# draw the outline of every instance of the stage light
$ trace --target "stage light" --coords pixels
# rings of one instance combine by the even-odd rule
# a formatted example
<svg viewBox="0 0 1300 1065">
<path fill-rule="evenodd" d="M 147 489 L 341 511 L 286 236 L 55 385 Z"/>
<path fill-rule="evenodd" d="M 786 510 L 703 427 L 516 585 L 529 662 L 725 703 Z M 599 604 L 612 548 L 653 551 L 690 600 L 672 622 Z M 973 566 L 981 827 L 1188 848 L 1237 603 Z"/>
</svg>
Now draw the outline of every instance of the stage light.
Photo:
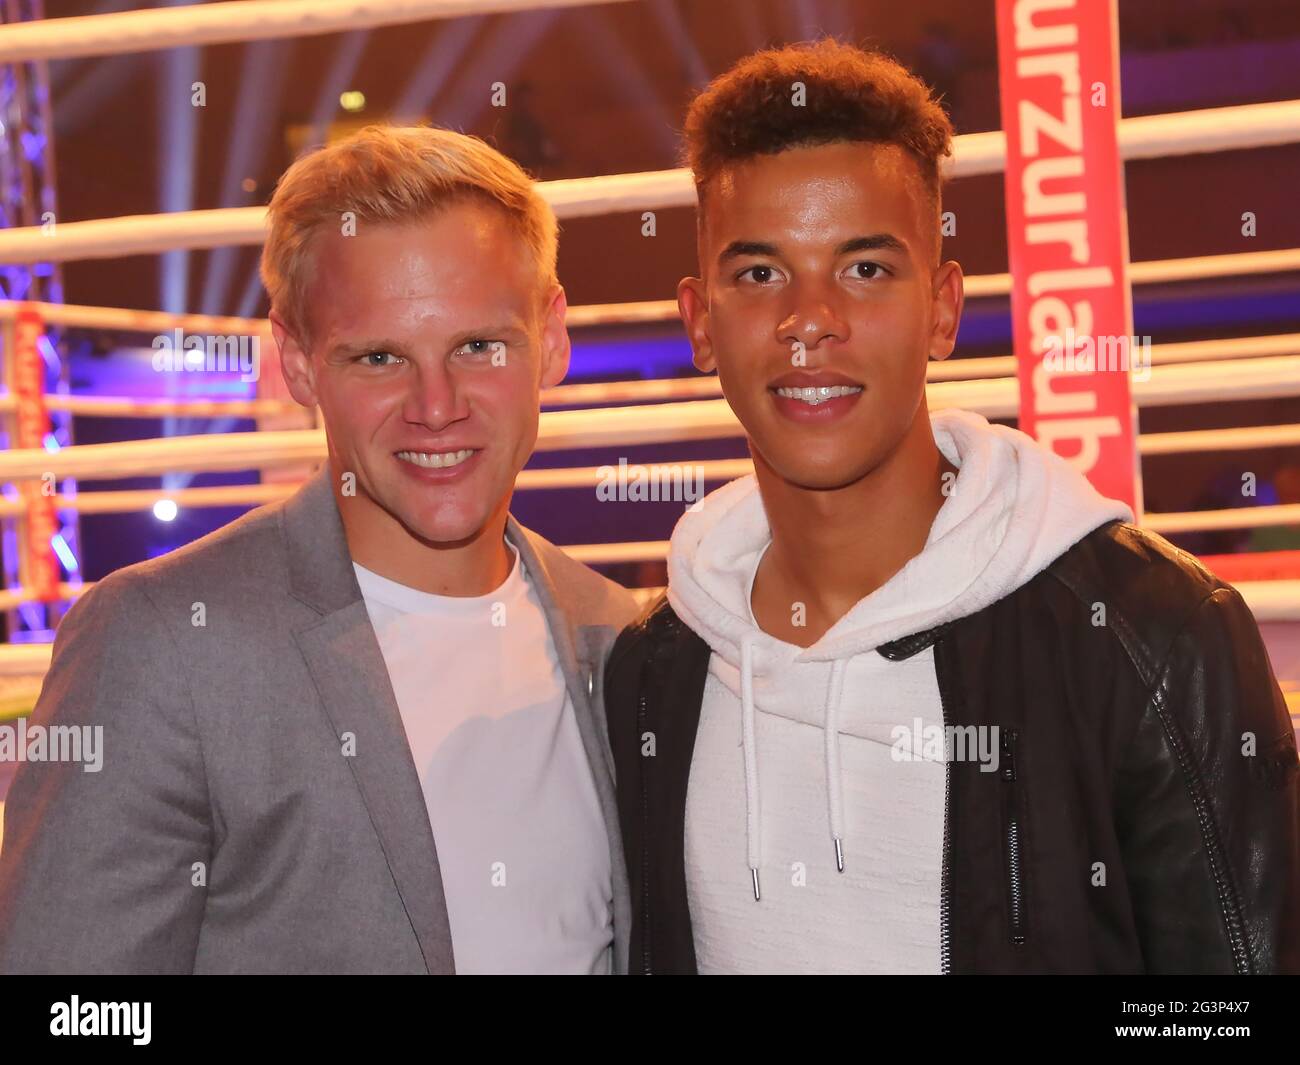
<svg viewBox="0 0 1300 1065">
<path fill-rule="evenodd" d="M 173 500 L 167 499 L 163 499 L 156 502 L 153 507 L 153 511 L 154 515 L 158 520 L 168 522 L 174 520 L 178 512 L 177 504 Z"/>
</svg>

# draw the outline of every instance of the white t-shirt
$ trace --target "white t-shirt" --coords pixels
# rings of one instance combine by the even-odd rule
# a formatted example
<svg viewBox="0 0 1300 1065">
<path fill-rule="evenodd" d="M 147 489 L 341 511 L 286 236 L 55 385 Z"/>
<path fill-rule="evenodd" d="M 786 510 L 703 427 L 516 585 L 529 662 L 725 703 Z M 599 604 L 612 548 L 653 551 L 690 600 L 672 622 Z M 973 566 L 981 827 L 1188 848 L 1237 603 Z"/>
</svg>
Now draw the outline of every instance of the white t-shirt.
<svg viewBox="0 0 1300 1065">
<path fill-rule="evenodd" d="M 433 595 L 399 584 L 353 563 L 387 668 L 419 775 L 438 853 L 458 973 L 609 973 L 612 947 L 612 880 L 608 840 L 591 773 L 546 619 L 517 552 L 511 574 L 497 590 L 476 598 Z"/>
</svg>

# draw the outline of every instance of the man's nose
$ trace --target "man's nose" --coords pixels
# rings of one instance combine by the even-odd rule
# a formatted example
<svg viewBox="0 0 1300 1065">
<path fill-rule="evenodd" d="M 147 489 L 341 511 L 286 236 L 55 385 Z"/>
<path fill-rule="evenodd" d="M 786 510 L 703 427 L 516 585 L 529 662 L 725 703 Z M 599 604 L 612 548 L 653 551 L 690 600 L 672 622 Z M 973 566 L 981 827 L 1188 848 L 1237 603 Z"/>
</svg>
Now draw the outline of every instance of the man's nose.
<svg viewBox="0 0 1300 1065">
<path fill-rule="evenodd" d="M 445 363 L 440 360 L 434 364 L 419 365 L 411 376 L 410 384 L 403 406 L 403 416 L 408 422 L 422 424 L 435 432 L 468 415 L 467 402 L 456 378 Z"/>
<path fill-rule="evenodd" d="M 790 302 L 778 327 L 779 338 L 783 344 L 798 345 L 809 349 L 814 348 L 824 341 L 834 339 L 842 341 L 848 339 L 848 325 L 837 309 L 835 293 L 825 285 L 805 280 L 790 287 Z"/>
</svg>

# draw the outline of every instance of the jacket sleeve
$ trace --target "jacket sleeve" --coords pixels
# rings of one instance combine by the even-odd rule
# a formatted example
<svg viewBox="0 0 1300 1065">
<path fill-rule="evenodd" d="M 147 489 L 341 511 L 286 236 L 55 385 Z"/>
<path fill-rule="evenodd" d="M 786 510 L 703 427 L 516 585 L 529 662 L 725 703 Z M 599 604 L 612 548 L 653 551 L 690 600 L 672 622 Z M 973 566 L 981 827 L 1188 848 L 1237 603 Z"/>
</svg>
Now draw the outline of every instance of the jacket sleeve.
<svg viewBox="0 0 1300 1065">
<path fill-rule="evenodd" d="M 1205 598 L 1175 639 L 1152 692 L 1147 714 L 1133 739 L 1126 765 L 1135 790 L 1124 830 L 1125 868 L 1149 972 L 1300 973 L 1300 777 L 1295 734 L 1253 615 L 1237 591 L 1224 585 Z"/>
<path fill-rule="evenodd" d="M 209 803 L 191 696 L 165 622 L 138 580 L 109 577 L 87 593 L 62 619 L 40 697 L 26 727 L 29 751 L 38 727 L 48 739 L 58 729 L 81 734 L 81 761 L 22 761 L 15 775 L 4 808 L 4 833 L 0 856 L 0 973 L 127 973 L 192 971 L 206 899 L 206 876 L 212 859 Z"/>
</svg>

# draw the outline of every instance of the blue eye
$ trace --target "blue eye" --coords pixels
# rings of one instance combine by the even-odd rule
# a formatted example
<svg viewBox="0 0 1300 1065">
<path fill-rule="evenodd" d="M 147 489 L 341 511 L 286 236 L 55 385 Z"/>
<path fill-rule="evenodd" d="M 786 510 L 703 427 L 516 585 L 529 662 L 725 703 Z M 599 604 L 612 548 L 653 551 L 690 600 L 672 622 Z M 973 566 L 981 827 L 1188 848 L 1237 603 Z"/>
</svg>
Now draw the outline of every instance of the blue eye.
<svg viewBox="0 0 1300 1065">
<path fill-rule="evenodd" d="M 366 365 L 377 367 L 390 364 L 390 363 L 371 361 L 377 359 L 397 359 L 392 353 L 387 351 L 375 351 L 369 352 L 361 356 L 361 360 L 364 360 Z"/>
<path fill-rule="evenodd" d="M 474 339 L 465 342 L 461 345 L 460 350 L 471 356 L 486 356 L 491 355 L 499 348 L 505 349 L 505 343 L 498 340 Z"/>
</svg>

